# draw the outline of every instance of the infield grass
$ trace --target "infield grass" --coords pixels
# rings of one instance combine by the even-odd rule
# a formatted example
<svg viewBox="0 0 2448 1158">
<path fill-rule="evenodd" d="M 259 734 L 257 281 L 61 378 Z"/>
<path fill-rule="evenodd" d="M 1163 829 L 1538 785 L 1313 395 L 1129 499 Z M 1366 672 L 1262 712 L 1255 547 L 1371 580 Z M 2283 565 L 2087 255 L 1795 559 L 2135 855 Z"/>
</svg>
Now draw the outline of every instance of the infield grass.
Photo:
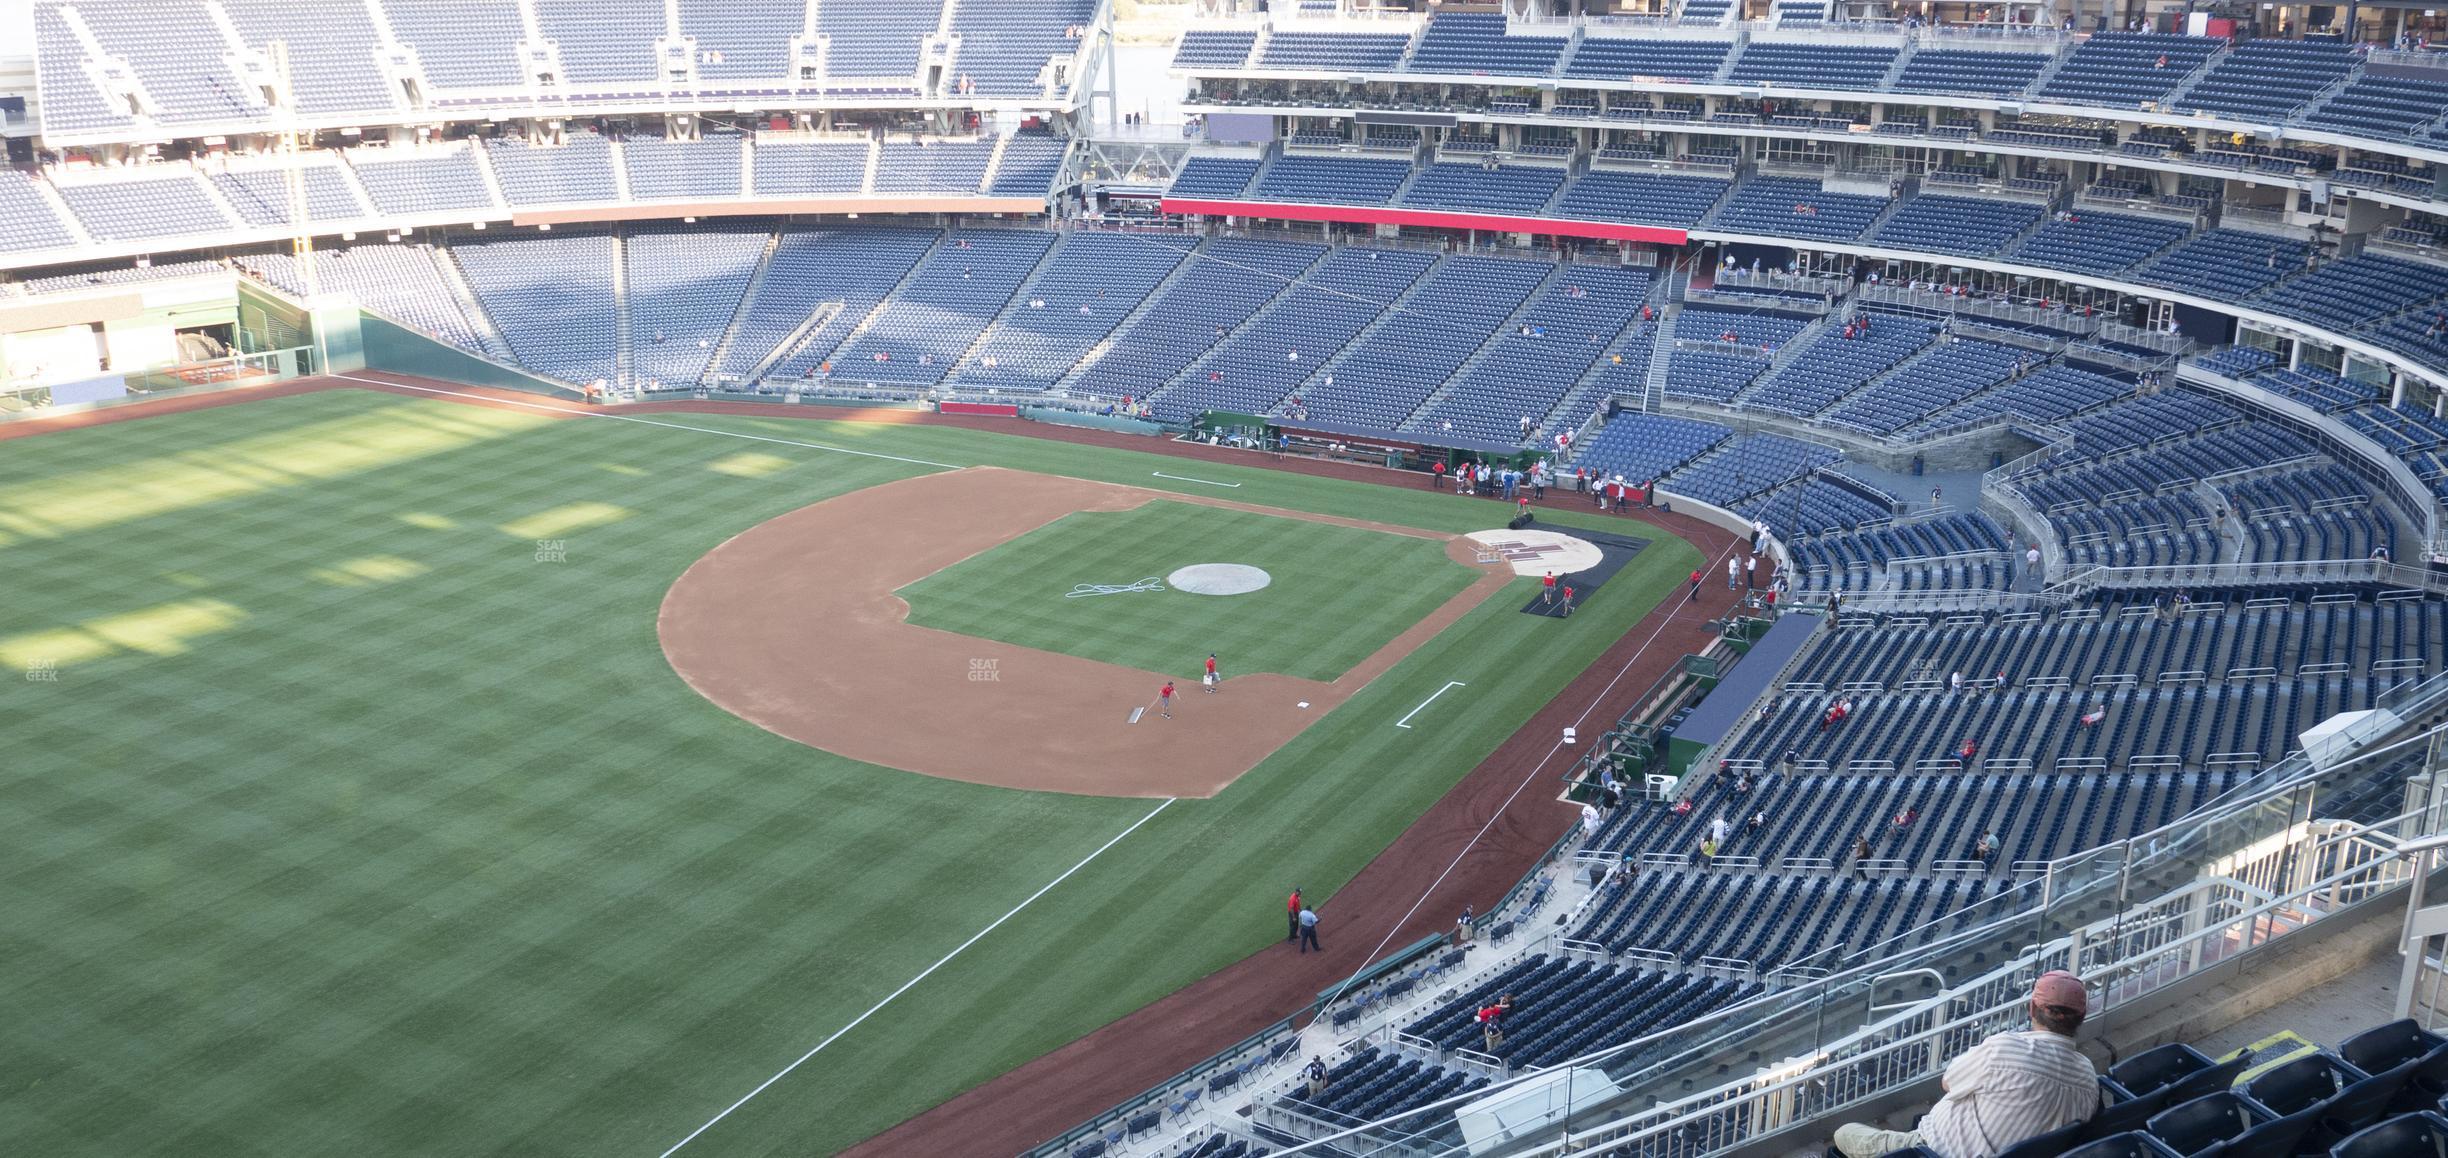
<svg viewBox="0 0 2448 1158">
<path fill-rule="evenodd" d="M 656 421 L 564 420 L 358 391 L 336 391 L 0 443 L 0 942 L 0 1134 L 11 1152 L 52 1155 L 657 1155 L 1148 813 L 1151 802 L 989 789 L 860 765 L 765 734 L 697 697 L 667 667 L 654 638 L 661 595 L 686 565 L 734 533 L 809 502 L 935 468 L 794 445 L 799 442 L 1192 491 L 1155 470 L 1242 483 L 1237 500 L 1446 531 L 1496 525 L 1503 508 L 1476 500 L 952 429 L 670 415 Z M 1326 898 L 1365 863 L 1700 560 L 1663 535 L 1570 622 L 1519 615 L 1527 579 L 1485 602 L 1216 798 L 1180 801 L 681 1152 L 685 1155 L 828 1154 L 1276 941 L 1285 886 Z M 1398 730 L 1390 726 L 1449 679 L 1470 681 Z"/>
<path fill-rule="evenodd" d="M 1190 503 L 1157 501 L 1129 511 L 1076 512 L 900 589 L 914 624 L 1196 680 L 1212 652 L 1225 675 L 1270 672 L 1329 683 L 1477 579 L 1474 569 L 1447 558 L 1443 541 Z M 1271 581 L 1263 590 L 1232 596 L 1202 595 L 1171 589 L 1074 598 L 1067 595 L 1081 582 L 1127 585 L 1146 576 L 1160 581 L 1180 566 L 1211 562 L 1247 564 L 1267 571 Z"/>
</svg>

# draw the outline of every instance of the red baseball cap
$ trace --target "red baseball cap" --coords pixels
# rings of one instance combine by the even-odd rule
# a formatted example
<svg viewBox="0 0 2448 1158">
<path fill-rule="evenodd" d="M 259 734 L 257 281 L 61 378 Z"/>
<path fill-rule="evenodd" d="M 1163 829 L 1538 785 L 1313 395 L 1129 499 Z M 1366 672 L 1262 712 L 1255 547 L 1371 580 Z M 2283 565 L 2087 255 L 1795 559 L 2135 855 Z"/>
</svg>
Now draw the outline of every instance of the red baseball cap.
<svg viewBox="0 0 2448 1158">
<path fill-rule="evenodd" d="M 2036 981 L 2033 992 L 2034 1000 L 2040 1005 L 2066 1009 L 2078 1014 L 2087 1013 L 2087 991 L 2082 981 L 2073 974 L 2063 970 L 2052 970 L 2041 975 Z"/>
</svg>

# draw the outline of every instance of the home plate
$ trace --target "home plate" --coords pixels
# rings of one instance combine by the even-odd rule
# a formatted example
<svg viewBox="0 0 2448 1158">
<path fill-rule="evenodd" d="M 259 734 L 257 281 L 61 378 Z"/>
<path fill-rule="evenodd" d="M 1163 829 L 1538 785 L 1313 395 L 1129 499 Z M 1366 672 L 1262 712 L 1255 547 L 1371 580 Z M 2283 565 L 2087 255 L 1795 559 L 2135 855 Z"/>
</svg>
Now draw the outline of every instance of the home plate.
<svg viewBox="0 0 2448 1158">
<path fill-rule="evenodd" d="M 1533 529 L 1498 529 L 1470 533 L 1467 538 L 1493 552 L 1502 561 L 1510 564 L 1518 576 L 1568 575 L 1598 566 L 1605 558 L 1599 547 L 1583 539 L 1553 531 Z"/>
</svg>

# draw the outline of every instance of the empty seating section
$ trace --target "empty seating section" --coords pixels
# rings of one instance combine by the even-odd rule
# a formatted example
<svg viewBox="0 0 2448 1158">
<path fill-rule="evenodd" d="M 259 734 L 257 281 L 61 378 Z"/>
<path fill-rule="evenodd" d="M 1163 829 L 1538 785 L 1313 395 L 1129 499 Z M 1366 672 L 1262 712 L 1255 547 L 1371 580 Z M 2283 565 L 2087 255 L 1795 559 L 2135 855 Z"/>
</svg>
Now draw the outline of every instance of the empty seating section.
<svg viewBox="0 0 2448 1158">
<path fill-rule="evenodd" d="M 620 145 L 631 199 L 642 201 L 667 200 L 734 200 L 743 195 L 740 179 L 743 138 L 736 134 L 709 134 L 695 141 L 633 136 Z"/>
<path fill-rule="evenodd" d="M 1374 159 L 1350 159 L 1287 155 L 1280 157 L 1260 175 L 1253 195 L 1256 200 L 1293 203 L 1382 205 L 1390 201 L 1412 172 L 1412 166 L 1400 161 Z"/>
<path fill-rule="evenodd" d="M 592 84 L 652 81 L 658 76 L 654 42 L 666 32 L 665 11 L 662 0 L 529 0 L 542 36 L 555 45 L 563 78 L 569 83 Z"/>
<path fill-rule="evenodd" d="M 1260 58 L 1261 68 L 1348 73 L 1379 73 L 1396 71 L 1411 40 L 1408 34 L 1343 34 L 1277 30 L 1272 33 Z"/>
<path fill-rule="evenodd" d="M 2268 124 L 2282 122 L 2355 67 L 2355 55 L 2344 43 L 2331 41 L 2266 39 L 2245 42 L 2224 56 L 2175 103 L 2180 110 L 2211 112 Z"/>
<path fill-rule="evenodd" d="M 1299 392 L 1306 413 L 1313 419 L 1390 430 L 1410 415 L 1495 333 L 1496 329 L 1559 267 L 1543 263 L 1465 256 L 1444 257 L 1416 286 L 1407 302 L 1386 311 L 1380 324 L 1323 367 Z M 1580 335 L 1550 335 L 1550 341 L 1584 341 L 1584 348 L 1595 353 L 1597 344 Z"/>
<path fill-rule="evenodd" d="M 627 301 L 631 316 L 632 371 L 641 388 L 694 387 L 708 369 L 715 344 L 721 339 L 771 236 L 767 231 L 714 228 L 630 233 L 624 243 Z"/>
<path fill-rule="evenodd" d="M 431 338 L 507 361 L 511 353 L 484 337 L 437 264 L 450 258 L 428 246 L 376 244 L 315 251 L 317 288 L 322 292 L 351 294 L 367 310 Z M 278 253 L 240 258 L 240 265 L 289 293 L 302 294 L 306 287 L 292 254 Z"/>
<path fill-rule="evenodd" d="M 1930 416 L 1925 426 L 1935 429 L 1988 419 L 2012 416 L 2043 423 L 2055 423 L 2088 410 L 2117 401 L 2133 392 L 2133 382 L 2064 364 L 2048 365 Z"/>
<path fill-rule="evenodd" d="M 1567 185 L 1552 215 L 1560 218 L 1593 221 L 1609 221 L 1687 228 L 1696 227 L 1732 183 L 1723 179 L 1663 174 L 1594 170 Z"/>
<path fill-rule="evenodd" d="M 212 202 L 192 170 L 182 165 L 163 167 L 174 175 L 59 186 L 57 190 L 86 232 L 100 242 L 216 233 L 232 228 L 234 223 Z"/>
<path fill-rule="evenodd" d="M 2271 369 L 2251 375 L 2250 382 L 2323 412 L 2332 412 L 2375 403 L 2382 398 L 2382 384 L 2345 379 L 2331 373 L 2320 371 Z M 2266 352 L 2250 351 L 2266 358 Z"/>
<path fill-rule="evenodd" d="M 513 206 L 616 200 L 617 192 L 607 140 L 593 133 L 573 133 L 560 145 L 532 145 L 511 136 L 487 140 L 483 146 L 505 199 Z"/>
<path fill-rule="evenodd" d="M 986 192 L 993 196 L 1015 196 L 1041 198 L 1047 196 L 1062 168 L 1068 147 L 1064 140 L 1043 133 L 1021 132 L 1011 136 L 1006 143 Z"/>
<path fill-rule="evenodd" d="M 1664 415 L 1625 413 L 1609 421 L 1577 454 L 1577 464 L 1587 466 L 1596 477 L 1621 477 L 1635 485 L 1664 477 L 1723 443 L 1733 434 L 1729 428 L 1715 423 Z"/>
<path fill-rule="evenodd" d="M 866 141 L 788 139 L 773 134 L 758 137 L 752 161 L 754 193 L 759 196 L 850 196 L 862 192 L 871 145 Z"/>
<path fill-rule="evenodd" d="M 2427 69 L 2417 76 L 2368 70 L 2304 118 L 2304 126 L 2387 140 L 2397 140 L 2415 136 L 2438 121 L 2444 108 L 2448 108 L 2448 83 L 2432 77 Z"/>
<path fill-rule="evenodd" d="M 1409 207 L 1515 216 L 1538 216 L 1562 185 L 1568 173 L 1563 168 L 1511 165 L 1488 168 L 1473 163 L 1436 163 L 1422 168 L 1401 195 L 1399 203 Z"/>
<path fill-rule="evenodd" d="M 82 67 L 84 49 L 56 3 L 42 3 L 33 7 L 37 85 L 43 125 L 52 133 L 126 129 L 136 124 L 130 112 L 98 88 Z"/>
<path fill-rule="evenodd" d="M 344 153 L 379 214 L 404 216 L 493 208 L 491 197 L 471 150 L 477 146 L 462 143 L 441 150 L 354 149 Z"/>
<path fill-rule="evenodd" d="M 1509 995 L 1514 1002 L 1501 1021 L 1502 1039 L 1494 1052 L 1517 1069 L 1549 1065 L 1681 1024 L 1757 994 L 1761 986 L 1722 979 L 1624 969 L 1597 962 L 1535 954 L 1524 961 L 1471 983 L 1468 992 L 1412 1020 L 1401 1031 L 1409 1038 L 1429 1042 L 1442 1052 L 1460 1049 L 1487 1052 L 1487 1035 L 1474 1020 L 1476 1011 Z"/>
<path fill-rule="evenodd" d="M 2131 107 L 2162 99 L 2213 54 L 2224 42 L 2213 38 L 2150 33 L 2105 32 L 2094 34 L 2071 52 L 2040 92 L 2038 99 Z"/>
<path fill-rule="evenodd" d="M 1721 70 L 1732 47 L 1730 41 L 1658 40 L 1602 37 L 1587 35 L 1563 71 L 1566 78 L 1619 79 L 1652 78 L 1690 82 L 1710 81 Z"/>
<path fill-rule="evenodd" d="M 366 6 L 358 4 L 319 5 L 304 11 L 291 0 L 223 0 L 223 7 L 241 39 L 253 50 L 268 54 L 275 39 L 287 44 L 291 95 L 299 112 L 312 116 L 366 112 L 380 114 L 403 108 L 403 98 L 376 66 L 379 36 Z"/>
<path fill-rule="evenodd" d="M 1775 85 L 1813 89 L 1874 89 L 1896 61 L 1897 51 L 1894 47 L 1755 42 L 1747 46 L 1727 72 L 1726 83 Z"/>
<path fill-rule="evenodd" d="M 1567 42 L 1566 37 L 1538 36 L 1507 36 L 1505 16 L 1492 13 L 1441 13 L 1432 17 L 1407 67 L 1411 72 L 1503 75 L 1508 76 L 1545 76 L 1551 74 Z"/>
<path fill-rule="evenodd" d="M 228 63 L 233 47 L 202 3 L 170 0 L 158 3 L 71 4 L 106 54 L 126 60 L 153 106 L 146 111 L 166 125 L 197 124 L 262 116 L 267 106 L 260 89 L 241 79 Z"/>
<path fill-rule="evenodd" d="M 2017 95 L 2028 89 L 2053 58 L 2043 54 L 1971 50 L 1935 49 L 1912 52 L 1892 88 L 1897 92 L 2003 97 Z"/>
<path fill-rule="evenodd" d="M 1798 538 L 1788 541 L 1799 580 L 1797 594 L 1808 596 L 1834 590 L 1850 593 L 1887 585 L 1907 591 L 1945 589 L 1996 589 L 2010 583 L 2015 563 L 2008 536 L 1985 515 L 1951 513 L 1926 519 Z"/>
<path fill-rule="evenodd" d="M 1087 351 L 1085 366 L 1072 385 L 1073 392 L 1101 397 L 1148 396 L 1225 340 L 1225 336 L 1285 291 L 1328 250 L 1312 244 L 1225 238 L 1210 240 L 1187 259 L 1187 266 L 1108 347 Z"/>
<path fill-rule="evenodd" d="M 1817 181 L 1759 176 L 1739 184 L 1716 214 L 1716 229 L 1830 241 L 1855 240 L 1889 204 L 1884 198 L 1824 192 Z"/>
<path fill-rule="evenodd" d="M 875 168 L 874 192 L 893 193 L 943 196 L 979 193 L 994 147 L 991 141 L 942 141 L 929 144 L 885 141 Z"/>
<path fill-rule="evenodd" d="M 2190 225 L 2176 220 L 2089 211 L 2085 210 L 2046 222 L 2011 255 L 2027 264 L 2092 273 L 2111 273 L 2130 267 L 2189 236 Z"/>
<path fill-rule="evenodd" d="M 1665 490 L 1731 508 L 1740 500 L 1774 488 L 1841 460 L 1841 453 L 1831 447 L 1775 434 L 1757 433 L 1732 438 L 1672 474 L 1662 485 Z"/>
<path fill-rule="evenodd" d="M 1688 25 L 1721 25 L 1733 11 L 1735 7 L 1733 0 L 1683 0 L 1679 22 Z"/>
<path fill-rule="evenodd" d="M 1754 776 L 1750 791 L 1740 791 L 1740 775 L 1712 775 L 1690 795 L 1695 807 L 1682 817 L 1663 804 L 1640 801 L 1619 810 L 1592 845 L 1604 852 L 1690 854 L 1719 816 L 1735 828 L 1721 854 L 1757 858 L 1771 868 L 1788 858 L 1843 861 L 1857 838 L 1870 837 L 1875 859 L 1971 860 L 1973 846 L 1985 835 L 2000 837 L 2000 862 L 2065 857 L 2157 826 L 2163 813 L 2182 814 L 2242 778 L 2242 773 L 2174 771 L 2100 777 L 2048 772 L 1985 772 L 1976 767 L 1915 774 L 1899 759 L 1899 776 L 1846 775 L 1840 753 L 1879 750 L 1888 736 L 1913 744 L 1912 760 L 1950 759 L 1963 740 L 1984 738 L 1942 725 L 1959 722 L 1943 709 L 1952 701 L 1977 725 L 2015 730 L 2018 720 L 1984 720 L 1980 710 L 2003 702 L 1995 696 L 1861 694 L 1855 717 L 1828 731 L 1815 729 L 1825 707 L 1822 697 L 1789 693 L 1769 699 L 1770 716 L 1754 724 L 1729 748 L 1733 759 L 1779 768 L 1785 754 L 1835 771 Z M 1958 656 L 1954 666 L 1931 666 L 1931 681 L 1943 686 L 1950 672 L 1990 677 L 1975 657 L 1988 653 L 1961 638 L 1981 629 L 1868 628 L 1831 639 L 1845 656 L 1867 658 L 1863 642 L 1880 643 L 1927 664 Z M 1833 685 L 1853 669 L 1815 663 L 1796 674 Z M 1923 732 L 1900 731 L 1893 716 L 1919 711 L 1931 717 Z M 1891 820 L 1909 807 L 1921 815 L 1900 832 Z M 1756 831 L 1743 822 L 1761 811 L 1772 821 Z M 1880 733 L 1857 745 L 1848 728 Z M 1863 705 L 1873 704 L 1886 715 L 1873 718 Z"/>
<path fill-rule="evenodd" d="M 869 317 L 866 329 L 834 349 L 834 380 L 887 387 L 927 387 L 941 380 L 1035 269 L 1052 244 L 1052 235 L 1036 231 L 970 230 L 956 232 L 935 250 L 897 294 Z"/>
<path fill-rule="evenodd" d="M 943 0 L 911 0 L 907 3 L 884 5 L 844 4 L 817 4 L 818 32 L 827 38 L 825 69 L 828 88 L 868 92 L 915 91 L 923 38 L 934 35 L 941 22 Z"/>
<path fill-rule="evenodd" d="M 755 380 L 762 366 L 766 377 L 805 380 L 815 378 L 829 352 L 867 317 L 941 236 L 933 229 L 863 228 L 839 230 L 787 230 L 781 234 L 757 293 L 741 314 L 739 329 L 714 371 L 714 381 L 743 385 Z"/>
<path fill-rule="evenodd" d="M 1809 324 L 1807 319 L 1757 312 L 1686 308 L 1675 321 L 1673 335 L 1678 344 L 1667 367 L 1666 390 L 1670 396 L 1725 402 L 1768 370 L 1772 351 L 1788 343 Z"/>
<path fill-rule="evenodd" d="M 0 253 L 68 248 L 75 243 L 71 232 L 41 193 L 32 178 L 14 169 L 0 168 Z"/>
<path fill-rule="evenodd" d="M 1892 518 L 1898 503 L 1893 494 L 1829 468 L 1741 502 L 1735 509 L 1746 517 L 1766 523 L 1781 536 L 1814 535 L 1853 530 Z"/>
<path fill-rule="evenodd" d="M 1172 60 L 1175 68 L 1207 67 L 1214 68 L 1237 68 L 1245 66 L 1254 47 L 1257 34 L 1253 31 L 1205 29 L 1194 29 L 1185 33 Z"/>
<path fill-rule="evenodd" d="M 281 170 L 259 169 L 209 174 L 209 180 L 247 225 L 268 227 L 292 224 L 295 216 L 287 174 Z M 321 163 L 301 165 L 299 173 L 303 204 L 308 220 L 322 222 L 355 220 L 367 215 L 335 164 L 324 158 Z"/>
<path fill-rule="evenodd" d="M 1096 12 L 1096 0 L 999 0 L 995 3 L 959 3 L 954 8 L 951 31 L 960 41 L 952 66 L 975 94 L 999 97 L 1030 97 L 1043 95 L 1047 89 L 1040 79 L 1051 59 L 1074 55 L 1085 41 L 1072 33 L 1089 25 Z"/>
<path fill-rule="evenodd" d="M 1036 278 L 1020 291 L 955 377 L 956 386 L 1005 390 L 1044 390 L 1064 375 L 1083 350 L 1093 347 L 1180 265 L 1191 243 L 1185 239 L 1145 237 L 1130 234 L 1083 232 L 1070 235 L 1056 246 Z"/>
<path fill-rule="evenodd" d="M 1820 952 L 1833 943 L 1864 947 L 1903 933 L 1973 902 L 1990 890 L 1987 880 L 1863 879 L 1653 870 L 1636 875 L 1620 887 L 1603 890 L 1577 936 L 1615 949 L 1667 953 L 1689 966 L 1706 957 L 1749 963 L 1761 971 Z M 1730 848 L 1742 847 L 1738 838 L 1727 841 Z"/>
<path fill-rule="evenodd" d="M 1255 158 L 1226 157 L 1194 155 L 1180 169 L 1168 191 L 1170 197 L 1192 199 L 1235 199 L 1244 196 L 1261 163 Z"/>
<path fill-rule="evenodd" d="M 1973 256 L 1993 255 L 2026 230 L 2042 216 L 2042 206 L 2037 202 L 1926 195 L 1907 200 L 1878 230 L 1871 243 L 1888 247 Z"/>
<path fill-rule="evenodd" d="M 747 80 L 778 80 L 791 76 L 790 39 L 799 34 L 806 20 L 806 0 L 676 0 L 679 32 L 694 40 L 696 72 L 701 81 Z"/>
<path fill-rule="evenodd" d="M 2040 360 L 2037 355 L 2019 348 L 1957 338 L 1901 366 L 1881 380 L 1855 394 L 1824 416 L 1823 421 L 1876 434 L 1891 434 L 1931 414 L 2017 375 L 2021 369 Z"/>
<path fill-rule="evenodd" d="M 2287 281 L 2262 294 L 2259 301 L 2286 313 L 2346 332 L 2414 305 L 2417 309 L 2448 296 L 2448 267 L 2367 254 L 2330 262 L 2311 273 Z"/>
<path fill-rule="evenodd" d="M 2218 300 L 2239 300 L 2303 268 L 2307 244 L 2288 237 L 2236 229 L 2214 229 L 2199 234 L 2139 270 L 2134 279 L 2144 283 L 2182 290 Z"/>
<path fill-rule="evenodd" d="M 525 32 L 516 0 L 381 0 L 391 28 L 402 44 L 414 51 L 426 81 L 441 89 L 481 89 L 510 88 L 527 83 L 516 49 Z"/>
<path fill-rule="evenodd" d="M 1620 356 L 1624 348 L 1615 337 L 1633 325 L 1652 284 L 1648 270 L 1611 266 L 1568 266 L 1550 281 L 1540 297 L 1524 311 L 1517 326 L 1499 331 L 1477 362 L 1464 370 L 1447 396 L 1430 407 L 1413 429 L 1438 431 L 1447 422 L 1459 436 L 1506 443 L 1520 436 L 1520 418 L 1528 417 L 1538 426 L 1603 359 Z M 1635 337 L 1637 364 L 1646 364 L 1646 341 Z"/>
<path fill-rule="evenodd" d="M 1432 265 L 1433 257 L 1413 252 L 1347 248 L 1334 251 L 1279 297 L 1267 310 L 1183 374 L 1175 386 L 1156 396 L 1154 410 L 1160 420 L 1178 422 L 1209 408 L 1259 414 L 1273 409 L 1329 358 L 1384 313 Z"/>
<path fill-rule="evenodd" d="M 482 309 L 498 327 L 520 363 L 543 374 L 576 384 L 618 379 L 617 324 L 612 267 L 617 258 L 615 239 L 608 235 L 577 235 L 558 232 L 545 236 L 488 240 L 485 244 L 455 246 L 452 251 Z"/>
<path fill-rule="evenodd" d="M 1303 1088 L 1286 1097 L 1284 1105 L 1311 1118 L 1340 1127 L 1394 1114 L 1489 1085 L 1488 1078 L 1457 1071 L 1366 1045 L 1351 1058 L 1329 1070 L 1328 1091 L 1311 1101 Z"/>
<path fill-rule="evenodd" d="M 1811 343 L 1743 400 L 1747 406 L 1801 416 L 1817 413 L 1926 347 L 1936 336 L 1936 325 L 1925 320 L 1872 314 L 1866 328 L 1855 324 L 1849 337 L 1843 325 L 1826 326 Z"/>
<path fill-rule="evenodd" d="M 2373 510 L 2370 489 L 2350 470 L 2333 462 L 2298 470 L 2280 472 L 2221 487 L 2220 492 L 2248 538 L 2248 561 L 2308 561 L 2365 559 L 2378 550 L 2396 555 L 2396 539 L 2391 520 Z"/>
<path fill-rule="evenodd" d="M 210 276 L 227 273 L 229 266 L 218 260 L 156 263 L 150 266 L 118 268 L 112 267 L 39 277 L 12 284 L 9 288 L 33 295 L 67 292 L 101 286 L 128 285 Z"/>
</svg>

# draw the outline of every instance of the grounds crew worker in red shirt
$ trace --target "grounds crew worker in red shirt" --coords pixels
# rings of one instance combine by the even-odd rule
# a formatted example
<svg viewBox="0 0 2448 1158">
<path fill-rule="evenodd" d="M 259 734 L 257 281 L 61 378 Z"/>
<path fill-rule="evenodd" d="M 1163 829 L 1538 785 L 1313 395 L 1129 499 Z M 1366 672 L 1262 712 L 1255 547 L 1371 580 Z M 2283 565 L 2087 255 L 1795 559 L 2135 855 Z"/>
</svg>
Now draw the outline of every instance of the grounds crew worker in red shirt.
<svg viewBox="0 0 2448 1158">
<path fill-rule="evenodd" d="M 1297 940 L 1299 933 L 1299 917 L 1302 907 L 1301 891 L 1296 887 L 1291 893 L 1288 901 L 1287 910 L 1288 925 L 1287 940 Z"/>
</svg>

